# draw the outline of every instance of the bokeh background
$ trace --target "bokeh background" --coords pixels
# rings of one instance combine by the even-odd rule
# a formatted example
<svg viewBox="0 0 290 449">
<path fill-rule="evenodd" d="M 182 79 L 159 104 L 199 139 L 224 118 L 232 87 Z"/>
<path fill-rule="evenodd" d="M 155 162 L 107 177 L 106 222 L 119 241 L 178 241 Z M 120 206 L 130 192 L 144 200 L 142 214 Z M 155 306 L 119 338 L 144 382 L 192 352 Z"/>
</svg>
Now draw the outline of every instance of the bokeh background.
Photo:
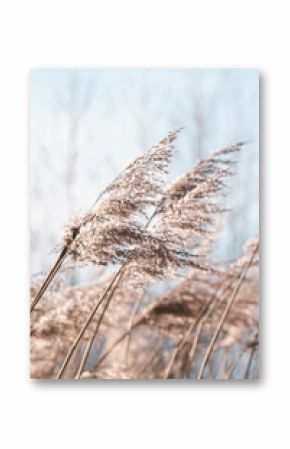
<svg viewBox="0 0 290 449">
<path fill-rule="evenodd" d="M 249 141 L 238 157 L 237 174 L 228 186 L 228 203 L 232 209 L 223 219 L 222 230 L 214 251 L 214 257 L 229 260 L 239 255 L 245 241 L 259 230 L 259 72 L 252 69 L 112 69 L 36 69 L 31 72 L 29 91 L 30 103 L 29 140 L 30 156 L 30 184 L 31 274 L 39 274 L 49 269 L 55 257 L 52 251 L 61 240 L 64 227 L 74 215 L 87 210 L 93 203 L 97 195 L 128 163 L 162 138 L 171 129 L 184 127 L 176 144 L 177 152 L 170 168 L 168 182 L 191 168 L 199 158 L 205 156 L 212 150 L 243 140 Z"/>
</svg>

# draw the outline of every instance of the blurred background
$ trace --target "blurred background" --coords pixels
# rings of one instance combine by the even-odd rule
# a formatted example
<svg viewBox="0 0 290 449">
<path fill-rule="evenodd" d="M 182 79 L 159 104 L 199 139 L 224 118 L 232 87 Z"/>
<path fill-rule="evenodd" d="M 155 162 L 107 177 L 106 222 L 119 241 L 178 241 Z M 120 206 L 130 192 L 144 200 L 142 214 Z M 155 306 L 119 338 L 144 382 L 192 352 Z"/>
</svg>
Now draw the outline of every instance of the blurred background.
<svg viewBox="0 0 290 449">
<path fill-rule="evenodd" d="M 75 215 L 88 209 L 93 203 L 99 191 L 112 181 L 127 164 L 166 135 L 170 129 L 184 127 L 176 143 L 177 152 L 171 165 L 168 182 L 192 168 L 199 158 L 218 148 L 243 140 L 250 141 L 238 157 L 237 174 L 230 184 L 228 190 L 228 203 L 232 210 L 224 216 L 222 230 L 214 252 L 214 257 L 230 261 L 239 255 L 245 241 L 258 231 L 259 223 L 259 72 L 251 69 L 36 69 L 31 72 L 29 89 L 30 181 L 31 273 L 35 274 L 47 271 L 55 257 L 52 251 L 61 240 L 64 227 Z"/>
</svg>

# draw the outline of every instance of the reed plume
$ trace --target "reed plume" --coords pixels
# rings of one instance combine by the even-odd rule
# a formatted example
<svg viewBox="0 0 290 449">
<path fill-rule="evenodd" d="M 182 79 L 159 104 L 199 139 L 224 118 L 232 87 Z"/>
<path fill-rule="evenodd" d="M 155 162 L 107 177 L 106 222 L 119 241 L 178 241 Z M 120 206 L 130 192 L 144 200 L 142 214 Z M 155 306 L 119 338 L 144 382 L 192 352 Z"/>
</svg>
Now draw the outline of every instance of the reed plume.
<svg viewBox="0 0 290 449">
<path fill-rule="evenodd" d="M 75 235 L 75 224 L 67 229 L 65 236 L 65 243 L 69 245 L 68 253 L 77 262 L 90 262 L 105 265 L 109 263 L 123 263 L 112 281 L 112 286 L 120 273 L 136 248 L 143 244 L 144 239 L 148 240 L 150 236 L 144 234 L 142 225 L 136 221 L 136 215 L 146 215 L 149 206 L 154 207 L 161 194 L 161 179 L 160 175 L 166 173 L 166 169 L 173 151 L 172 143 L 176 137 L 178 130 L 168 134 L 166 138 L 144 155 L 136 159 L 123 173 L 121 177 L 117 178 L 105 192 L 104 199 L 96 209 L 81 220 L 81 224 L 78 229 L 77 235 Z M 91 323 L 93 316 L 108 294 L 112 296 L 110 283 L 101 299 L 92 310 L 90 315 L 74 341 L 56 378 L 61 377 L 86 329 Z M 93 341 L 92 336 L 85 353 L 88 354 Z M 105 306 L 106 310 L 109 305 L 111 297 L 109 296 Z M 95 332 L 99 329 L 101 322 L 97 324 Z M 73 235 L 73 241 L 69 241 L 69 235 Z M 86 363 L 86 357 L 84 357 L 82 364 Z M 114 291 L 118 286 L 114 286 Z"/>
<path fill-rule="evenodd" d="M 67 227 L 64 237 L 64 244 L 70 243 L 68 253 L 75 262 L 90 262 L 95 264 L 106 265 L 110 263 L 122 263 L 127 259 L 135 245 L 143 244 L 143 226 L 142 217 L 148 218 L 151 209 L 156 207 L 161 196 L 164 179 L 163 175 L 167 173 L 167 168 L 173 153 L 173 142 L 176 138 L 179 130 L 170 133 L 149 151 L 139 157 L 125 169 L 123 173 L 105 190 L 102 201 L 88 214 L 80 220 L 77 234 L 74 238 L 75 223 Z"/>
<path fill-rule="evenodd" d="M 234 160 L 228 156 L 238 152 L 245 143 L 242 142 L 216 151 L 207 157 L 198 161 L 195 167 L 176 181 L 164 192 L 149 228 L 143 235 L 144 243 L 140 246 L 136 246 L 130 255 L 133 260 L 130 266 L 131 273 L 143 276 L 147 275 L 152 279 L 174 274 L 179 268 L 192 267 L 202 270 L 208 269 L 205 258 L 210 247 L 209 243 L 216 235 L 219 215 L 227 209 L 219 203 L 225 187 L 225 179 L 233 174 Z"/>
<path fill-rule="evenodd" d="M 168 187 L 164 189 L 164 178 L 173 153 L 177 130 L 169 133 L 160 143 L 131 163 L 99 196 L 92 209 L 86 214 L 77 218 L 66 227 L 58 260 L 44 282 L 36 281 L 32 287 L 32 307 L 35 311 L 31 319 L 31 377 L 61 377 L 66 369 L 66 377 L 88 378 L 142 378 L 215 377 L 230 378 L 243 364 L 246 379 L 255 372 L 258 343 L 258 237 L 247 243 L 244 254 L 232 263 L 217 263 L 211 260 L 210 250 L 218 234 L 220 215 L 228 210 L 223 201 L 228 179 L 233 175 L 235 163 L 233 156 L 243 147 L 244 141 L 217 151 L 197 162 L 194 168 L 179 178 Z M 110 271 L 110 281 L 102 285 L 89 284 L 65 288 L 50 283 L 67 257 L 76 265 L 91 264 L 95 266 L 119 265 L 117 271 Z M 175 285 L 169 289 L 164 282 L 162 294 L 152 296 L 152 282 L 169 280 Z M 87 362 L 91 352 L 96 361 L 93 369 Z M 44 294 L 46 300 L 35 309 L 37 303 Z M 129 342 L 126 347 L 121 345 L 128 336 Z M 217 361 L 221 353 L 224 361 Z"/>
<path fill-rule="evenodd" d="M 140 156 L 123 171 L 98 197 L 92 209 L 88 214 L 77 218 L 66 227 L 63 239 L 63 247 L 54 265 L 43 282 L 31 303 L 30 311 L 33 311 L 61 266 L 64 260 L 69 256 L 76 262 L 82 263 L 87 262 L 97 263 L 101 265 L 123 261 L 127 254 L 127 246 L 140 241 L 140 228 L 136 221 L 138 215 L 146 215 L 148 207 L 154 206 L 161 192 L 162 178 L 161 174 L 165 174 L 173 152 L 173 147 L 172 143 L 175 139 L 179 130 L 171 132 L 148 152 Z M 103 197 L 103 201 L 98 206 L 98 202 Z"/>
<path fill-rule="evenodd" d="M 241 143 L 213 152 L 209 157 L 198 162 L 195 168 L 185 175 L 186 183 L 183 176 L 164 192 L 158 206 L 140 236 L 139 245 L 127 246 L 127 253 L 126 262 L 130 280 L 136 283 L 136 277 L 144 283 L 148 282 L 148 278 L 152 280 L 160 279 L 173 274 L 179 269 L 183 269 L 189 266 L 202 270 L 208 269 L 204 261 L 201 261 L 201 250 L 205 248 L 205 241 L 209 240 L 209 236 L 215 228 L 216 221 L 214 217 L 223 211 L 216 201 L 224 186 L 224 179 L 232 174 L 231 168 L 234 161 L 223 158 L 239 150 L 243 144 Z M 195 252 L 190 252 L 183 247 L 187 246 L 194 247 Z M 88 346 L 92 345 L 93 336 Z M 154 217 L 156 222 L 152 225 Z"/>
<path fill-rule="evenodd" d="M 232 157 L 233 154 L 239 152 L 246 142 L 240 142 L 212 152 L 205 158 L 200 159 L 192 169 L 180 177 L 169 186 L 164 193 L 162 200 L 159 207 L 159 210 L 163 210 L 169 208 L 179 200 L 184 198 L 188 193 L 196 189 L 200 185 L 206 182 L 211 178 L 217 177 L 215 175 L 220 175 L 219 179 L 221 180 L 233 174 L 233 169 L 235 162 Z M 219 187 L 222 187 L 221 182 Z"/>
</svg>

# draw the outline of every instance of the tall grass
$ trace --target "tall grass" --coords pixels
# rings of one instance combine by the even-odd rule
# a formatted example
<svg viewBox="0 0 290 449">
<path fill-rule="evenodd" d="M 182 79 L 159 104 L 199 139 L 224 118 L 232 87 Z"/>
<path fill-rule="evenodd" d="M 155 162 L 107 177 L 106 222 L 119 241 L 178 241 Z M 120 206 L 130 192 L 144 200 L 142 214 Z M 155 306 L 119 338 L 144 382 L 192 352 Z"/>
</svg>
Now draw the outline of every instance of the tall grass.
<svg viewBox="0 0 290 449">
<path fill-rule="evenodd" d="M 211 249 L 220 231 L 220 217 L 227 211 L 224 202 L 228 178 L 234 175 L 236 155 L 243 146 L 242 142 L 214 152 L 197 162 L 195 167 L 167 187 L 164 182 L 174 150 L 173 145 L 180 129 L 170 133 L 158 144 L 135 160 L 101 193 L 88 213 L 76 219 L 66 227 L 59 257 L 45 279 L 32 283 L 31 322 L 31 377 L 36 378 L 214 378 L 219 379 L 258 377 L 258 237 L 252 239 L 245 247 L 244 254 L 235 261 L 224 263 L 212 261 Z M 53 288 L 52 282 L 66 259 L 74 266 L 107 267 L 110 279 L 100 286 L 97 282 L 66 288 Z M 155 295 L 152 286 L 161 285 L 164 293 Z"/>
</svg>

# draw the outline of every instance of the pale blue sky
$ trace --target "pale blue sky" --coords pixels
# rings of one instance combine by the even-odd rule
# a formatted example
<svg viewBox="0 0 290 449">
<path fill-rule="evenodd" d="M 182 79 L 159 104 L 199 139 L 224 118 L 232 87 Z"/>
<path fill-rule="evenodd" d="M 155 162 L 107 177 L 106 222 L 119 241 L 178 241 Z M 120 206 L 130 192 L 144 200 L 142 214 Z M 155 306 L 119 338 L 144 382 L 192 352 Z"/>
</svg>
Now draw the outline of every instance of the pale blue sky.
<svg viewBox="0 0 290 449">
<path fill-rule="evenodd" d="M 53 244 L 57 243 L 63 227 L 73 213 L 87 208 L 93 201 L 99 189 L 105 186 L 132 159 L 162 138 L 170 129 L 185 126 L 177 143 L 178 151 L 171 168 L 171 178 L 191 168 L 198 157 L 218 148 L 240 140 L 252 140 L 240 158 L 239 171 L 229 197 L 235 208 L 230 218 L 232 238 L 227 230 L 224 237 L 227 242 L 222 244 L 224 256 L 230 256 L 239 252 L 243 240 L 258 230 L 258 159 L 259 137 L 259 72 L 252 69 L 36 69 L 31 71 L 29 91 L 30 95 L 31 214 L 32 242 L 32 270 L 47 266 L 47 254 Z M 73 200 L 68 203 L 64 182 L 67 160 L 70 153 L 70 135 L 73 136 L 77 156 Z M 72 134 L 70 130 L 76 115 L 77 121 Z"/>
</svg>

